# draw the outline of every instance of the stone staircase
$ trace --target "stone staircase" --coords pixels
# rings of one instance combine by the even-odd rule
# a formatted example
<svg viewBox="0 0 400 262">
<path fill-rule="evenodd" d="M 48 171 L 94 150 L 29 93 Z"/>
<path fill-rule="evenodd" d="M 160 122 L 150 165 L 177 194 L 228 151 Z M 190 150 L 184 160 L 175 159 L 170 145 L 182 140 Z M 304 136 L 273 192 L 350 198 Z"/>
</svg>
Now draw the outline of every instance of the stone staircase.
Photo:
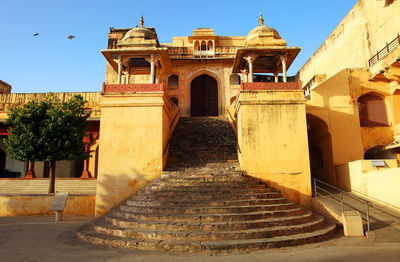
<svg viewBox="0 0 400 262">
<path fill-rule="evenodd" d="M 296 204 L 289 202 L 279 193 L 254 178 L 242 175 L 237 159 L 235 138 L 226 118 L 181 118 L 171 141 L 170 155 L 165 171 L 162 176 L 105 215 L 78 230 L 77 236 L 82 240 L 98 245 L 146 250 L 189 251 L 214 251 L 253 250 L 314 242 L 326 239 L 334 233 L 335 225 L 326 223 L 322 217 L 315 215 Z"/>
</svg>

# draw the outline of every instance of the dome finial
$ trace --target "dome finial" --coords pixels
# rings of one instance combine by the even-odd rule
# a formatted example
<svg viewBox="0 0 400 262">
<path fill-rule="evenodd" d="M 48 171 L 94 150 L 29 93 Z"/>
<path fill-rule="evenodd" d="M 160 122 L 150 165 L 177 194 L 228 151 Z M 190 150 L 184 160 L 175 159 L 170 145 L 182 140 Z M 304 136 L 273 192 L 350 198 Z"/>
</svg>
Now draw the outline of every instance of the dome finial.
<svg viewBox="0 0 400 262">
<path fill-rule="evenodd" d="M 258 21 L 260 26 L 264 25 L 264 21 L 261 11 L 260 13 L 260 17 Z"/>
<path fill-rule="evenodd" d="M 140 27 L 143 27 L 144 22 L 143 17 L 143 16 L 142 14 L 140 21 Z"/>
</svg>

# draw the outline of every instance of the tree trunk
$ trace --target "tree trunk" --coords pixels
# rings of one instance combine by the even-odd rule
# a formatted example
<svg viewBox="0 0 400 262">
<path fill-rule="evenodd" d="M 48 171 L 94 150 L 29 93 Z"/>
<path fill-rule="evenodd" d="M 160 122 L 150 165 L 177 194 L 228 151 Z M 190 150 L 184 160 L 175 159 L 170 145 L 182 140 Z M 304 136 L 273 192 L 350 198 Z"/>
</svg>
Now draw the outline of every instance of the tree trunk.
<svg viewBox="0 0 400 262">
<path fill-rule="evenodd" d="M 57 161 L 53 160 L 51 161 L 50 162 L 49 179 L 49 188 L 48 193 L 55 193 L 55 174 L 56 162 Z"/>
</svg>

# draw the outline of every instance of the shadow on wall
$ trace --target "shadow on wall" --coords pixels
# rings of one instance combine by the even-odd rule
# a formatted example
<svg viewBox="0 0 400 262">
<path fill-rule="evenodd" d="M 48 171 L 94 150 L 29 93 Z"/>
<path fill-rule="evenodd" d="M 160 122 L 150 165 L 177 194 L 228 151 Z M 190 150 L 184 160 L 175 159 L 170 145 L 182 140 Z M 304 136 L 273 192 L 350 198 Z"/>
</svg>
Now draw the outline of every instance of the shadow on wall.
<svg viewBox="0 0 400 262">
<path fill-rule="evenodd" d="M 118 206 L 128 198 L 136 193 L 155 179 L 160 177 L 161 173 L 159 174 L 144 174 L 134 169 L 130 169 L 132 170 L 129 174 L 125 173 L 117 174 L 100 174 L 100 175 L 97 181 L 96 198 L 96 205 L 95 216 L 97 217 L 102 215 L 114 208 Z"/>
<path fill-rule="evenodd" d="M 389 6 L 396 0 L 384 0 L 385 2 L 385 7 Z"/>
<path fill-rule="evenodd" d="M 276 182 L 271 181 L 267 179 L 262 178 L 249 175 L 246 175 L 253 178 L 263 183 L 268 185 L 271 188 L 280 192 L 282 195 L 284 197 L 289 201 L 302 205 L 304 208 L 311 209 L 311 195 L 307 195 L 300 192 L 299 191 L 292 188 L 289 188 Z M 311 183 L 310 181 L 310 185 L 311 187 Z"/>
</svg>

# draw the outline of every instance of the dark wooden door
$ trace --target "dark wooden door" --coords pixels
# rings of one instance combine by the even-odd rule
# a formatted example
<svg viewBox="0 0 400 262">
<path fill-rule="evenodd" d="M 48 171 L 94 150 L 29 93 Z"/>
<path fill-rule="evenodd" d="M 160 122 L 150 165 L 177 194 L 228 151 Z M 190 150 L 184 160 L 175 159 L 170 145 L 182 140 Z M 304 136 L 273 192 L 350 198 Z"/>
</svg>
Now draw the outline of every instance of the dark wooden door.
<svg viewBox="0 0 400 262">
<path fill-rule="evenodd" d="M 218 86 L 216 80 L 212 77 L 204 74 L 194 79 L 191 84 L 191 116 L 218 116 Z"/>
</svg>

